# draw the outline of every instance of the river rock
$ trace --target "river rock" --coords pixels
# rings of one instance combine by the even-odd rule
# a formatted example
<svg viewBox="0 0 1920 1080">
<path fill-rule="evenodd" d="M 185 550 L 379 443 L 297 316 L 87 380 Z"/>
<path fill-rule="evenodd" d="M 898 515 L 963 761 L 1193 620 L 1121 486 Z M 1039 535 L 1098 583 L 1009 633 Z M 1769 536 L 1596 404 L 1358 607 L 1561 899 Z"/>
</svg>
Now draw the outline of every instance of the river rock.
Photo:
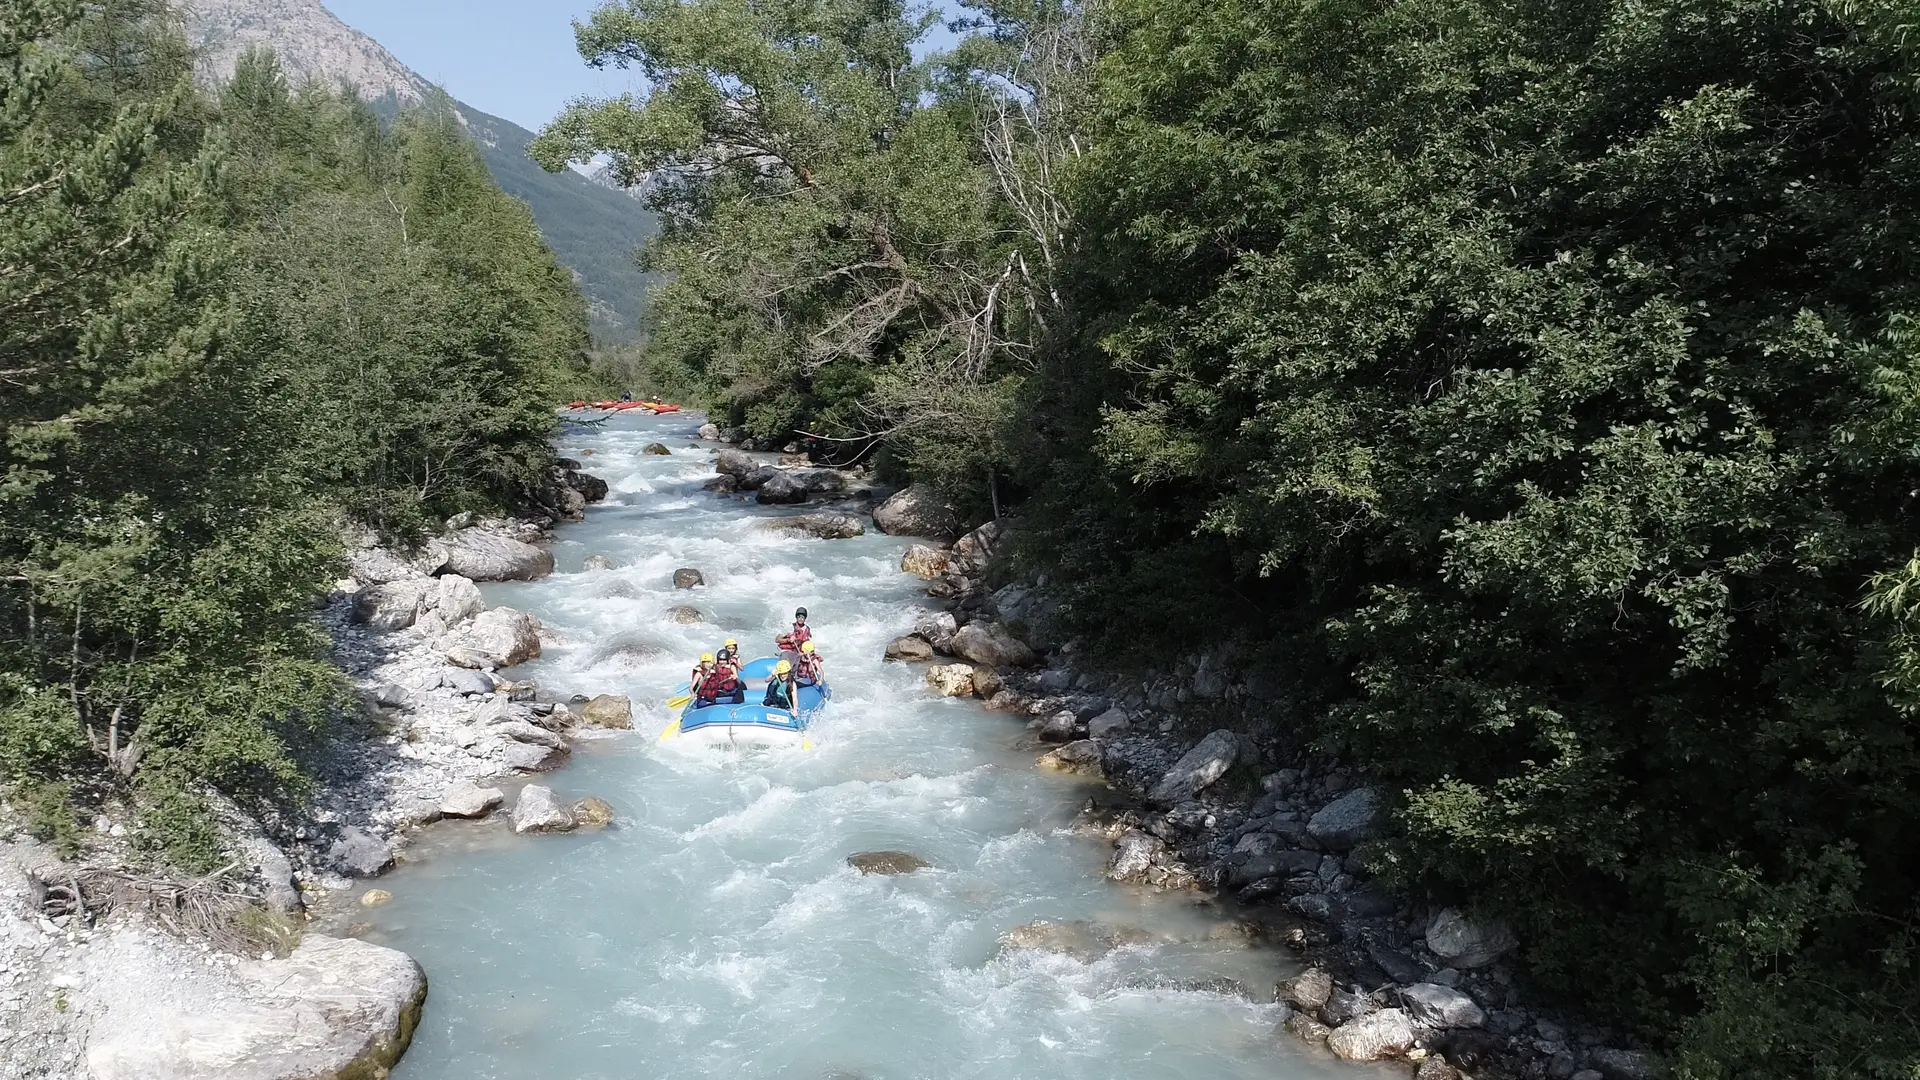
<svg viewBox="0 0 1920 1080">
<path fill-rule="evenodd" d="M 974 697 L 973 670 L 969 665 L 957 664 L 932 667 L 927 670 L 925 676 L 928 685 L 941 695 L 949 697 Z"/>
<path fill-rule="evenodd" d="M 988 522 L 968 534 L 955 543 L 951 555 L 953 572 L 972 577 L 983 572 L 999 548 L 1005 534 L 1004 528 L 997 522 Z"/>
<path fill-rule="evenodd" d="M 903 553 L 901 564 L 902 572 L 912 574 L 925 580 L 935 580 L 947 573 L 950 562 L 949 555 L 945 551 L 921 544 L 914 544 Z"/>
<path fill-rule="evenodd" d="M 449 785 L 443 792 L 439 804 L 441 812 L 445 817 L 468 819 L 484 817 L 504 803 L 504 794 L 500 789 L 491 787 L 483 788 L 471 782 L 462 781 Z"/>
<path fill-rule="evenodd" d="M 521 790 L 512 812 L 513 825 L 515 833 L 571 831 L 576 824 L 569 810 L 558 801 L 550 788 L 531 784 Z"/>
<path fill-rule="evenodd" d="M 1657 1080 L 1662 1072 L 1651 1059 L 1641 1053 L 1607 1047 L 1597 1047 L 1587 1054 L 1587 1066 L 1609 1080 Z"/>
<path fill-rule="evenodd" d="M 1322 847 L 1330 851 L 1344 851 L 1372 836 L 1381 811 L 1381 799 L 1373 788 L 1361 787 L 1347 792 L 1317 812 L 1308 822 L 1307 831 Z"/>
<path fill-rule="evenodd" d="M 1230 872 L 1226 883 L 1235 887 L 1272 877 L 1288 877 L 1316 871 L 1321 858 L 1317 852 L 1289 850 L 1283 850 L 1256 855 L 1235 866 Z"/>
<path fill-rule="evenodd" d="M 207 967 L 196 952 L 160 934 L 123 932 L 95 945 L 86 955 L 88 995 L 98 1011 L 85 1039 L 86 1068 L 91 1080 L 299 1080 L 383 1076 L 407 1050 L 428 986 L 420 966 L 403 953 L 360 941 L 308 933 L 288 958 Z"/>
<path fill-rule="evenodd" d="M 890 497 L 873 511 L 874 522 L 881 532 L 892 535 L 938 537 L 951 537 L 959 531 L 959 520 L 953 509 L 940 500 L 924 485 L 916 483 Z"/>
<path fill-rule="evenodd" d="M 587 703 L 582 710 L 582 722 L 587 726 L 606 729 L 627 730 L 632 729 L 632 706 L 629 697 L 612 695 L 598 695 Z"/>
<path fill-rule="evenodd" d="M 567 761 L 570 755 L 565 747 L 550 747 L 508 739 L 497 744 L 493 757 L 508 769 L 521 772 L 534 773 L 549 771 L 559 768 Z"/>
<path fill-rule="evenodd" d="M 477 582 L 537 580 L 552 573 L 555 563 L 551 553 L 491 529 L 469 528 L 432 543 L 445 551 L 444 570 Z"/>
<path fill-rule="evenodd" d="M 555 750 L 564 749 L 566 744 L 563 738 L 556 733 L 518 718 L 514 718 L 495 724 L 492 729 L 495 733 L 523 744 Z"/>
<path fill-rule="evenodd" d="M 558 486 L 548 488 L 540 494 L 539 498 L 543 500 L 542 505 L 549 509 L 557 519 L 576 522 L 584 520 L 588 500 L 577 488 L 561 482 Z"/>
<path fill-rule="evenodd" d="M 404 710 L 412 704 L 412 695 L 408 688 L 398 683 L 389 683 L 382 686 L 374 695 L 375 704 L 385 708 Z"/>
<path fill-rule="evenodd" d="M 360 906 L 367 908 L 381 907 L 391 902 L 393 896 L 389 891 L 381 889 L 370 889 L 363 893 L 359 900 Z"/>
<path fill-rule="evenodd" d="M 1106 710 L 1088 722 L 1088 734 L 1091 739 L 1107 739 L 1127 731 L 1131 725 L 1128 714 L 1122 709 L 1115 707 Z"/>
<path fill-rule="evenodd" d="M 661 443 L 656 442 L 648 445 L 643 449 L 643 455 L 650 456 L 671 456 L 671 451 L 668 447 Z"/>
<path fill-rule="evenodd" d="M 1106 872 L 1107 879 L 1119 882 L 1139 884 L 1150 883 L 1155 876 L 1153 872 L 1166 857 L 1168 849 L 1164 841 L 1139 829 L 1130 829 L 1116 841 L 1114 853 L 1109 860 Z"/>
<path fill-rule="evenodd" d="M 328 850 L 329 860 L 344 871 L 360 877 L 376 877 L 390 869 L 395 863 L 395 854 L 388 844 L 359 828 L 350 827 L 344 829 Z"/>
<path fill-rule="evenodd" d="M 481 671 L 456 668 L 441 673 L 441 685 L 465 696 L 476 696 L 490 694 L 495 691 L 495 682 Z"/>
<path fill-rule="evenodd" d="M 847 476 L 837 470 L 828 468 L 806 468 L 793 471 L 790 476 L 810 494 L 842 494 L 848 489 Z M 800 460 L 804 463 L 805 459 L 803 455 Z"/>
<path fill-rule="evenodd" d="M 1305 1013 L 1297 1012 L 1288 1017 L 1284 1025 L 1287 1031 L 1306 1042 L 1316 1045 L 1324 1044 L 1332 1033 L 1331 1029 Z"/>
<path fill-rule="evenodd" d="M 1431 983 L 1422 982 L 1407 986 L 1400 993 L 1404 1004 L 1415 1019 L 1428 1026 L 1436 1028 L 1476 1028 L 1485 1024 L 1485 1013 L 1473 999 L 1461 991 Z"/>
<path fill-rule="evenodd" d="M 386 584 L 420 576 L 431 571 L 422 571 L 384 548 L 373 547 L 355 550 L 348 556 L 349 576 L 363 586 Z"/>
<path fill-rule="evenodd" d="M 758 486 L 755 500 L 764 505 L 780 505 L 801 503 L 807 500 L 809 493 L 805 484 L 791 473 L 777 472 Z"/>
<path fill-rule="evenodd" d="M 608 483 L 600 477 L 575 470 L 563 470 L 562 479 L 565 485 L 575 491 L 589 504 L 598 503 L 605 500 L 610 491 Z"/>
<path fill-rule="evenodd" d="M 941 611 L 925 615 L 916 621 L 913 631 L 914 635 L 928 642 L 938 653 L 951 654 L 953 641 L 958 629 L 957 620 L 951 612 Z"/>
<path fill-rule="evenodd" d="M 703 617 L 699 609 L 689 606 L 677 606 L 670 609 L 667 614 L 670 621 L 680 625 L 694 625 L 700 623 Z"/>
<path fill-rule="evenodd" d="M 1282 1001 L 1304 1011 L 1316 1013 L 1326 1005 L 1333 991 L 1332 977 L 1326 970 L 1315 967 L 1280 983 L 1277 988 L 1278 994 Z"/>
<path fill-rule="evenodd" d="M 746 452 L 730 449 L 721 451 L 715 456 L 715 468 L 716 472 L 733 476 L 737 478 L 744 477 L 755 471 L 759 466 Z"/>
<path fill-rule="evenodd" d="M 414 578 L 367 586 L 354 596 L 353 621 L 379 630 L 396 631 L 413 626 L 417 618 L 422 599 L 431 579 Z"/>
<path fill-rule="evenodd" d="M 1162 778 L 1149 795 L 1151 801 L 1160 805 L 1171 806 L 1190 799 L 1218 780 L 1233 766 L 1240 752 L 1240 740 L 1233 732 L 1222 729 L 1209 734 L 1183 756 Z"/>
<path fill-rule="evenodd" d="M 1040 920 L 1009 929 L 999 937 L 1002 950 L 1032 950 L 1068 956 L 1083 962 L 1094 962 L 1119 947 L 1148 944 L 1153 940 L 1151 935 L 1137 928 L 1083 921 L 1057 922 Z"/>
<path fill-rule="evenodd" d="M 1062 772 L 1099 778 L 1104 776 L 1102 747 L 1096 740 L 1084 739 L 1063 745 L 1041 757 L 1037 763 L 1039 767 Z"/>
<path fill-rule="evenodd" d="M 674 571 L 672 578 L 673 585 L 678 589 L 689 590 L 706 584 L 703 574 L 699 570 L 691 568 L 681 568 Z"/>
<path fill-rule="evenodd" d="M 856 853 L 848 857 L 848 864 L 864 875 L 898 875 L 909 874 L 929 866 L 927 861 L 911 853 L 900 851 L 872 851 Z"/>
<path fill-rule="evenodd" d="M 1444 909 L 1434 916 L 1427 928 L 1427 943 L 1430 950 L 1453 968 L 1465 970 L 1487 966 L 1517 946 L 1517 941 L 1505 924 L 1472 920 L 1454 909 Z"/>
<path fill-rule="evenodd" d="M 1031 667 L 1038 663 L 1038 656 L 1030 646 L 1016 638 L 1002 625 L 996 622 L 973 622 L 962 628 L 954 635 L 950 648 L 955 655 L 982 665 L 993 667 Z"/>
<path fill-rule="evenodd" d="M 984 699 L 988 699 L 1001 692 L 1005 685 L 1005 681 L 997 670 L 983 666 L 973 665 L 973 681 L 976 695 Z"/>
<path fill-rule="evenodd" d="M 730 474 L 720 474 L 705 481 L 701 486 L 701 490 L 720 495 L 734 495 L 739 490 L 738 479 Z"/>
<path fill-rule="evenodd" d="M 1359 1018 L 1370 1015 L 1377 1011 L 1377 1007 L 1367 994 L 1336 988 L 1330 992 L 1327 1002 L 1320 1010 L 1322 1019 L 1337 1028 Z"/>
<path fill-rule="evenodd" d="M 595 554 L 584 560 L 583 570 L 590 572 L 596 572 L 614 569 L 614 563 L 607 555 Z"/>
<path fill-rule="evenodd" d="M 720 441 L 722 437 L 721 430 L 714 424 L 708 423 L 701 426 L 697 432 L 697 437 L 704 441 Z"/>
<path fill-rule="evenodd" d="M 448 658 L 460 666 L 511 668 L 541 655 L 538 623 L 531 615 L 509 608 L 496 608 L 479 614 L 467 627 L 452 637 L 445 652 Z M 486 659 L 484 663 L 476 664 L 472 662 L 476 657 Z"/>
<path fill-rule="evenodd" d="M 1384 1009 L 1337 1027 L 1327 1039 L 1328 1048 L 1340 1059 L 1356 1062 L 1380 1061 L 1400 1056 L 1414 1046 L 1415 1034 L 1410 1018 L 1401 1009 Z"/>
<path fill-rule="evenodd" d="M 1463 1076 L 1443 1058 L 1437 1055 L 1428 1057 L 1421 1061 L 1415 1072 L 1414 1080 L 1464 1080 Z M 1549 1076 L 1553 1075 L 1550 1070 Z"/>
<path fill-rule="evenodd" d="M 834 512 L 822 512 L 772 520 L 764 523 L 761 527 L 768 531 L 785 533 L 789 535 L 806 536 L 827 540 L 850 539 L 864 534 L 864 526 L 852 515 Z"/>
<path fill-rule="evenodd" d="M 604 828 L 612 825 L 615 817 L 613 808 L 605 799 L 590 796 L 576 802 L 571 809 L 571 815 L 577 827 L 587 828 Z"/>
<path fill-rule="evenodd" d="M 935 655 L 932 646 L 917 636 L 910 635 L 897 638 L 888 644 L 885 651 L 885 660 L 909 663 L 931 661 Z"/>
</svg>

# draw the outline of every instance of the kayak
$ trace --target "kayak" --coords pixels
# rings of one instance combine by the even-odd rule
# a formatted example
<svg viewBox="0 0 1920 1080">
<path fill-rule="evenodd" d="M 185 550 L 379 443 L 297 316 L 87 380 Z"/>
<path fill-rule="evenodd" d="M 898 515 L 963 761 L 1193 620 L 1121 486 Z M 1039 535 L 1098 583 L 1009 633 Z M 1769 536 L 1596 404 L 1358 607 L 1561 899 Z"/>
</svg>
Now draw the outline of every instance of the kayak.
<svg viewBox="0 0 1920 1080">
<path fill-rule="evenodd" d="M 584 401 L 575 401 L 570 403 L 565 407 L 572 409 L 580 409 L 588 407 L 588 403 Z"/>
<path fill-rule="evenodd" d="M 696 709 L 690 702 L 661 737 L 662 742 L 678 740 L 705 746 L 752 748 L 790 746 L 811 749 L 807 732 L 833 695 L 829 686 L 799 686 L 795 710 L 783 710 L 759 704 L 779 658 L 768 657 L 755 660 L 743 667 L 742 676 L 747 687 L 744 704 L 716 704 Z M 682 686 L 679 693 L 686 694 L 689 688 Z"/>
</svg>

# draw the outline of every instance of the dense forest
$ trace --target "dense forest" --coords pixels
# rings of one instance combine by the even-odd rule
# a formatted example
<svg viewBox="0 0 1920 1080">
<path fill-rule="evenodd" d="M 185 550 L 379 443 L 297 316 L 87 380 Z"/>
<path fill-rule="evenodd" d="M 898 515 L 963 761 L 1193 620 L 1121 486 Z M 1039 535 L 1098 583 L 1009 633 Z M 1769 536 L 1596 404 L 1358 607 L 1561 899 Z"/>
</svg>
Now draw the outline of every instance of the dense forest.
<svg viewBox="0 0 1920 1080">
<path fill-rule="evenodd" d="M 156 0 L 8 0 L 0 17 L 0 772 L 51 839 L 70 837 L 75 807 L 118 799 L 138 808 L 138 840 L 161 857 L 202 870 L 219 849 L 203 800 L 210 786 L 240 799 L 296 797 L 304 782 L 288 751 L 333 716 L 341 686 L 311 612 L 338 571 L 344 524 L 407 537 L 457 512 L 516 506 L 548 475 L 552 401 L 576 387 L 587 342 L 584 302 L 540 240 L 525 205 L 502 195 L 451 118 L 422 112 L 384 124 L 347 92 L 290 88 L 270 55 L 249 56 L 228 86 L 202 90 L 172 13 Z"/>
<path fill-rule="evenodd" d="M 1067 624 L 1118 663 L 1152 664 L 1196 641 L 1267 675 L 1269 727 L 1369 770 L 1395 798 L 1395 829 L 1369 853 L 1376 868 L 1410 892 L 1508 917 L 1522 932 L 1532 986 L 1640 1029 L 1685 1077 L 1910 1077 L 1920 1070 L 1916 720 L 1920 658 L 1920 18 L 1897 0 L 1581 0 L 1542 4 L 1443 0 L 982 0 L 965 8 L 951 51 L 923 47 L 933 17 L 874 0 L 634 0 L 607 5 L 579 29 L 583 56 L 643 72 L 650 96 L 575 106 L 533 148 L 547 166 L 602 156 L 648 191 L 663 223 L 646 363 L 657 382 L 711 403 L 761 438 L 809 433 L 984 510 L 990 489 L 1017 499 L 1027 568 L 1046 573 Z"/>
</svg>

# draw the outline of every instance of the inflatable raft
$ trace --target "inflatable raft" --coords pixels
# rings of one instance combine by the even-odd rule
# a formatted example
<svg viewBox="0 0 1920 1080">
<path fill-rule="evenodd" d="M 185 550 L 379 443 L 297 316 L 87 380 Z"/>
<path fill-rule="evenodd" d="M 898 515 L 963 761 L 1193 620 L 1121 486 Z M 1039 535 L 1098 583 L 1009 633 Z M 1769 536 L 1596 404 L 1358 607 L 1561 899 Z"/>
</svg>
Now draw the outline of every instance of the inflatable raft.
<svg viewBox="0 0 1920 1080">
<path fill-rule="evenodd" d="M 661 737 L 661 741 L 680 741 L 707 746 L 753 748 L 792 746 L 811 749 L 807 731 L 831 698 L 830 686 L 798 686 L 796 708 L 790 711 L 771 708 L 761 704 L 778 658 L 769 657 L 752 661 L 743 667 L 742 676 L 747 688 L 743 704 L 718 704 L 697 708 L 690 702 Z M 689 688 L 682 686 L 678 693 L 686 694 Z"/>
</svg>

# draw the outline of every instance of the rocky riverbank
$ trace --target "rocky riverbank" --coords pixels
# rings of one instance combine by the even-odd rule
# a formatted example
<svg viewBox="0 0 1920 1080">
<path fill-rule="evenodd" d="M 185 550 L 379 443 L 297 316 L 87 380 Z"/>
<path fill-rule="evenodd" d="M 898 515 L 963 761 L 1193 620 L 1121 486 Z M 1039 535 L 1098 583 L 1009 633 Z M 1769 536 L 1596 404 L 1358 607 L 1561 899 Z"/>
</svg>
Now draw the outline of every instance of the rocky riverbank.
<svg viewBox="0 0 1920 1080">
<path fill-rule="evenodd" d="M 1519 944 L 1509 928 L 1455 911 L 1406 902 L 1371 882 L 1363 846 L 1382 824 L 1383 799 L 1362 775 L 1272 738 L 1257 706 L 1263 695 L 1202 655 L 1185 658 L 1171 672 L 1102 672 L 1080 662 L 1075 642 L 1050 640 L 1045 582 L 984 586 L 1009 532 L 994 522 L 960 535 L 953 513 L 919 488 L 909 488 L 875 510 L 883 531 L 928 538 L 905 553 L 901 568 L 928 581 L 928 594 L 948 600 L 948 609 L 924 618 L 887 648 L 889 660 L 927 663 L 927 683 L 943 695 L 980 697 L 991 710 L 1024 719 L 1040 767 L 1083 776 L 1106 785 L 1088 804 L 1084 826 L 1113 843 L 1108 878 L 1152 888 L 1194 890 L 1299 954 L 1309 969 L 1274 992 L 1288 1008 L 1287 1031 L 1348 1061 L 1408 1061 L 1422 1080 L 1464 1076 L 1534 1080 L 1651 1080 L 1659 1071 L 1649 1056 L 1624 1048 L 1617 1033 L 1529 1002 L 1507 960 Z"/>
</svg>

